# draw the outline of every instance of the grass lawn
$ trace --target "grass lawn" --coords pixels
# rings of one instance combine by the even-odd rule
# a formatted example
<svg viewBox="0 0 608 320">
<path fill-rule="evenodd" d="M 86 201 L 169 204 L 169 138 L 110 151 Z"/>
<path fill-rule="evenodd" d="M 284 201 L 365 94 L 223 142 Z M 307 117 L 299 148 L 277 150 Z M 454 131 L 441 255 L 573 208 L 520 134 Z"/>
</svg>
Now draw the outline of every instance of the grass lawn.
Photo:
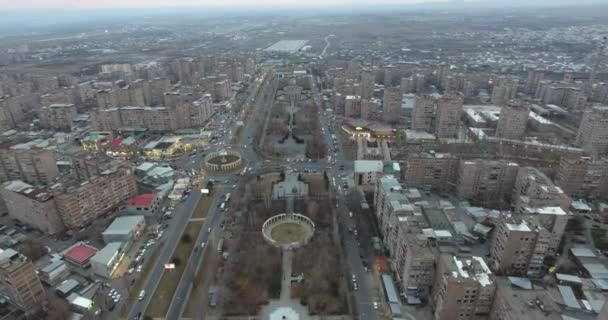
<svg viewBox="0 0 608 320">
<path fill-rule="evenodd" d="M 199 200 L 195 209 L 192 215 L 192 218 L 205 218 L 207 215 L 212 202 L 213 202 L 214 192 L 216 192 L 212 189 L 210 193 L 207 195 L 202 195 Z"/>
<path fill-rule="evenodd" d="M 213 279 L 205 279 L 205 275 L 214 275 L 215 273 L 210 271 L 211 268 L 215 268 L 217 266 L 218 256 L 216 251 L 211 248 L 207 248 L 203 257 L 203 263 L 193 281 L 193 287 L 184 311 L 183 317 L 188 318 L 194 318 L 195 315 L 199 315 L 198 313 L 201 309 L 201 304 L 203 304 L 202 308 L 205 309 L 207 304 L 207 295 L 208 293 L 203 285 L 205 281 L 209 281 Z"/>
<path fill-rule="evenodd" d="M 141 271 L 129 293 L 129 295 L 125 303 L 121 309 L 119 315 L 120 319 L 126 319 L 128 312 L 131 308 L 132 304 L 138 296 L 142 286 L 147 278 L 148 274 L 155 265 L 161 250 L 160 246 L 157 246 L 152 255 L 147 259 L 148 261 L 143 266 Z"/>
<path fill-rule="evenodd" d="M 310 191 L 314 194 L 327 192 L 327 185 L 323 175 L 308 175 L 303 177 L 303 178 L 309 185 Z"/>
<path fill-rule="evenodd" d="M 179 263 L 175 263 L 175 269 L 164 271 L 159 284 L 146 310 L 145 314 L 154 318 L 160 317 L 164 318 L 167 312 L 173 296 L 188 262 L 193 249 L 196 244 L 195 242 L 201 230 L 203 223 L 201 220 L 194 222 L 189 222 L 185 229 L 182 237 L 186 235 L 190 236 L 191 241 L 185 241 L 181 238 L 177 247 L 172 256 L 171 261 L 178 260 Z"/>
</svg>

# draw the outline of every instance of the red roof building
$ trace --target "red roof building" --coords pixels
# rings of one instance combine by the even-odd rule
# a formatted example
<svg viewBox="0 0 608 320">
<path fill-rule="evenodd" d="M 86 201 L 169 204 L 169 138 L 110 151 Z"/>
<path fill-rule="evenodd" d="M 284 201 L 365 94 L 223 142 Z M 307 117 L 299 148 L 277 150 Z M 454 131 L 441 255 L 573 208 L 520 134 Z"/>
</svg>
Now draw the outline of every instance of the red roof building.
<svg viewBox="0 0 608 320">
<path fill-rule="evenodd" d="M 65 260 L 71 263 L 79 266 L 84 267 L 89 264 L 89 260 L 97 253 L 97 249 L 82 243 L 80 243 L 71 247 L 63 256 L 64 260 Z"/>
<path fill-rule="evenodd" d="M 142 194 L 134 197 L 127 203 L 126 212 L 131 214 L 146 215 L 152 215 L 157 211 L 160 204 L 160 200 L 156 193 L 150 193 L 146 194 Z"/>
</svg>

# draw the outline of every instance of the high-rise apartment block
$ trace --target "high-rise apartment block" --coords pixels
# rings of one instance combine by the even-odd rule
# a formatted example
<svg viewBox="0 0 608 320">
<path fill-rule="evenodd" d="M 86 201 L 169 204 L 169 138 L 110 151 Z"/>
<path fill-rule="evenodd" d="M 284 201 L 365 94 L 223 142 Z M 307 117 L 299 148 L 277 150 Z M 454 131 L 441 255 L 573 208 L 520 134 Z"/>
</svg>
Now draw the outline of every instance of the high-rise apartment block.
<svg viewBox="0 0 608 320">
<path fill-rule="evenodd" d="M 463 104 L 464 100 L 462 94 L 448 94 L 444 95 L 428 95 L 416 96 L 412 112 L 412 129 L 436 134 L 438 138 L 454 138 L 458 136 L 458 131 L 460 127 L 460 121 L 463 110 Z"/>
<path fill-rule="evenodd" d="M 555 179 L 555 184 L 559 186 L 563 191 L 571 197 L 584 198 L 605 199 L 608 195 L 608 160 L 602 159 L 594 160 L 589 157 L 571 158 L 564 157 L 560 160 L 560 164 Z"/>
<path fill-rule="evenodd" d="M 12 218 L 20 221 L 48 234 L 56 234 L 64 231 L 65 227 L 57 211 L 55 202 L 53 198 L 53 194 L 47 190 L 42 188 L 38 188 L 18 180 L 4 183 L 0 189 L 0 194 L 6 205 L 9 213 Z"/>
<path fill-rule="evenodd" d="M 472 200 L 482 205 L 489 206 L 509 201 L 515 184 L 519 168 L 518 164 L 503 160 L 497 160 L 473 159 L 471 160 L 461 160 L 459 168 L 458 180 L 456 188 L 460 198 Z"/>
<path fill-rule="evenodd" d="M 446 77 L 447 78 L 449 74 L 450 66 L 448 63 L 441 63 L 437 66 L 436 77 L 436 81 L 438 85 L 443 87 L 443 85 L 446 81 Z"/>
<path fill-rule="evenodd" d="M 438 259 L 434 286 L 432 292 L 432 302 L 434 309 L 434 318 L 438 320 L 453 320 L 486 319 L 490 313 L 493 302 L 496 289 L 496 285 L 493 279 L 493 274 L 482 257 L 473 256 L 471 257 L 459 257 L 451 255 L 441 255 Z"/>
<path fill-rule="evenodd" d="M 131 198 L 137 194 L 137 185 L 133 170 L 129 168 L 119 167 L 103 171 L 98 176 L 94 176 L 86 181 L 66 181 L 46 189 L 36 188 L 19 181 L 13 181 L 5 183 L 0 191 L 6 203 L 10 215 L 45 232 L 56 233 L 63 230 L 63 226 L 70 229 L 79 228 L 93 221 L 121 203 Z M 48 220 L 33 221 L 35 217 Z"/>
<path fill-rule="evenodd" d="M 543 262 L 548 250 L 550 242 L 550 232 L 539 225 L 529 224 L 525 219 L 503 216 L 497 225 L 490 253 L 490 264 L 495 271 L 505 274 L 511 274 L 524 275 L 534 277 L 540 275 L 543 266 Z"/>
<path fill-rule="evenodd" d="M 405 289 L 408 296 L 412 295 L 421 298 L 428 298 L 434 282 L 435 272 L 435 253 L 428 238 L 423 234 L 419 227 L 411 225 L 406 222 L 399 222 L 397 226 L 397 237 L 391 252 L 392 262 L 397 278 L 401 283 L 401 287 Z"/>
<path fill-rule="evenodd" d="M 70 132 L 74 124 L 74 120 L 77 116 L 77 112 L 76 108 L 74 104 L 53 104 L 47 107 L 42 107 L 39 111 L 39 115 L 40 123 L 43 128 L 52 129 L 61 131 L 65 131 Z"/>
<path fill-rule="evenodd" d="M 26 257 L 20 253 L 12 249 L 0 250 L 0 294 L 8 300 L 8 302 L 23 312 L 27 315 L 32 314 L 40 310 L 46 300 L 46 293 L 31 261 Z"/>
<path fill-rule="evenodd" d="M 348 95 L 345 97 L 344 106 L 344 113 L 345 117 L 360 117 L 362 112 L 361 108 L 362 109 L 361 103 L 362 105 L 361 97 L 359 96 L 352 95 Z"/>
<path fill-rule="evenodd" d="M 56 158 L 55 151 L 48 149 L 23 149 L 19 145 L 8 150 L 0 150 L 0 182 L 15 180 L 23 180 L 29 183 L 38 184 L 51 184 L 60 173 L 56 163 Z"/>
<path fill-rule="evenodd" d="M 529 115 L 529 108 L 519 101 L 511 100 L 505 105 L 501 107 L 500 117 L 499 118 L 496 131 L 496 136 L 500 138 L 511 139 L 520 139 L 524 136 Z"/>
<path fill-rule="evenodd" d="M 361 102 L 361 119 L 368 120 L 381 120 L 380 107 L 380 102 L 378 99 L 372 98 L 370 99 L 362 99 Z"/>
<path fill-rule="evenodd" d="M 435 124 L 435 133 L 438 138 L 456 138 L 458 135 L 458 131 L 460 127 L 461 117 L 463 110 L 464 99 L 462 94 L 446 94 L 437 99 L 436 117 Z"/>
<path fill-rule="evenodd" d="M 504 105 L 509 101 L 516 98 L 516 95 L 519 83 L 519 79 L 512 77 L 499 77 L 496 81 L 495 85 L 492 91 L 491 101 L 493 104 L 501 106 Z"/>
<path fill-rule="evenodd" d="M 545 70 L 541 69 L 533 69 L 528 71 L 528 76 L 525 88 L 526 93 L 534 95 L 535 94 L 540 81 L 544 80 L 545 72 Z"/>
<path fill-rule="evenodd" d="M 78 228 L 98 218 L 119 204 L 131 198 L 137 194 L 137 183 L 132 169 L 119 167 L 113 170 L 108 170 L 101 173 L 101 176 L 97 176 L 92 178 L 86 182 L 73 186 L 61 186 L 55 189 L 54 197 L 57 205 L 57 209 L 65 226 L 69 228 Z"/>
<path fill-rule="evenodd" d="M 396 87 L 393 87 L 384 89 L 383 106 L 383 121 L 390 123 L 401 124 L 405 122 L 402 106 L 402 96 L 400 88 Z"/>
<path fill-rule="evenodd" d="M 375 84 L 375 73 L 371 71 L 363 71 L 361 74 L 361 97 L 365 99 L 369 99 L 373 97 L 373 95 Z"/>
<path fill-rule="evenodd" d="M 518 172 L 513 191 L 512 204 L 515 213 L 526 213 L 535 212 L 537 208 L 548 207 L 559 207 L 564 210 L 568 210 L 572 201 L 564 192 L 561 188 L 553 184 L 551 180 L 539 170 L 533 167 L 521 167 Z"/>
<path fill-rule="evenodd" d="M 608 154 L 608 106 L 604 105 L 597 105 L 586 110 L 580 123 L 576 139 L 576 143 L 590 155 L 595 158 L 601 157 Z"/>
<path fill-rule="evenodd" d="M 426 191 L 444 191 L 452 189 L 457 180 L 459 159 L 451 154 L 443 153 L 417 153 L 409 156 L 407 160 L 407 167 L 405 171 L 405 184 L 409 187 L 414 187 L 422 189 Z"/>
<path fill-rule="evenodd" d="M 429 95 L 416 95 L 414 105 L 412 112 L 412 129 L 420 131 L 431 132 L 435 126 L 435 112 L 436 106 L 434 97 Z"/>
<path fill-rule="evenodd" d="M 408 295 L 413 295 L 419 297 L 428 297 L 433 283 L 435 256 L 427 239 L 416 225 L 416 219 L 420 214 L 420 209 L 409 202 L 399 183 L 393 176 L 388 175 L 378 178 L 375 188 L 374 197 L 375 211 L 380 225 L 380 229 L 384 239 L 384 243 L 392 257 L 391 262 L 397 274 L 397 278 L 407 290 Z"/>
</svg>

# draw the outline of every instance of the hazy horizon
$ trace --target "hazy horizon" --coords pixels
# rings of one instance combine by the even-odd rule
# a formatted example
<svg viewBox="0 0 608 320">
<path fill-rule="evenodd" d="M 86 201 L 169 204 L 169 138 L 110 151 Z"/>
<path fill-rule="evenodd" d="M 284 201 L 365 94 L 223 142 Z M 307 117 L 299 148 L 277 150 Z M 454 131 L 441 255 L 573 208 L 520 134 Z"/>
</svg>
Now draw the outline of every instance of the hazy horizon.
<svg viewBox="0 0 608 320">
<path fill-rule="evenodd" d="M 313 9 L 320 10 L 341 8 L 346 9 L 359 7 L 383 9 L 381 7 L 401 7 L 432 5 L 471 6 L 481 7 L 494 6 L 556 6 L 590 4 L 601 4 L 605 1 L 597 0 L 543 0 L 539 1 L 513 0 L 376 0 L 310 0 L 305 2 L 293 0 L 258 0 L 253 2 L 245 0 L 225 0 L 220 2 L 205 0 L 175 0 L 171 1 L 161 0 L 107 0 L 103 1 L 83 0 L 78 1 L 70 0 L 29 0 L 25 1 L 13 0 L 4 0 L 0 12 L 29 11 L 66 11 L 124 9 L 184 9 L 188 8 L 217 10 L 230 9 L 266 10 L 271 9 L 285 10 L 294 9 Z"/>
</svg>

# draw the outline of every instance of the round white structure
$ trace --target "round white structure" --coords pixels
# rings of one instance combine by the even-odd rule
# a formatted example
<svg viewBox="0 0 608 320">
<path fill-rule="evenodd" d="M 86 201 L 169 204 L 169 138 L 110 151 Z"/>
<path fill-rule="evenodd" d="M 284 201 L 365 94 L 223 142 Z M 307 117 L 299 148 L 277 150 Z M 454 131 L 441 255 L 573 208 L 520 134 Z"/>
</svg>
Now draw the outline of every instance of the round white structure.
<svg viewBox="0 0 608 320">
<path fill-rule="evenodd" d="M 238 151 L 230 150 L 225 150 L 224 149 L 209 153 L 204 159 L 204 163 L 206 168 L 210 171 L 220 172 L 223 171 L 230 171 L 240 167 L 243 162 L 242 156 Z"/>
<path fill-rule="evenodd" d="M 273 216 L 265 221 L 262 227 L 262 232 L 265 240 L 274 246 L 288 250 L 298 248 L 308 243 L 312 237 L 315 227 L 314 223 L 307 217 L 300 214 L 293 213 L 289 214 L 281 214 Z M 279 228 L 291 227 L 296 225 L 298 229 L 298 234 L 296 239 L 288 239 L 292 237 L 286 236 L 288 240 L 284 239 L 278 239 L 276 234 L 273 235 L 274 231 L 280 230 Z"/>
</svg>

